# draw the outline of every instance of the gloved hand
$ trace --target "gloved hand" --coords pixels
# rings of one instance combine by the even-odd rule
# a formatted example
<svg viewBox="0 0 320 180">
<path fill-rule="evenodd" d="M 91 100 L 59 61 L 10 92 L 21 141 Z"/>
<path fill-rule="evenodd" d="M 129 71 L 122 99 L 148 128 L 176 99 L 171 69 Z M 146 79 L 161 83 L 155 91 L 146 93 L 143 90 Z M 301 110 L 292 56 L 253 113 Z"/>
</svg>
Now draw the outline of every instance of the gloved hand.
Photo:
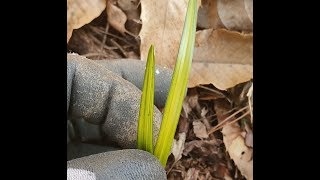
<svg viewBox="0 0 320 180">
<path fill-rule="evenodd" d="M 142 87 L 144 78 L 145 62 L 138 60 L 98 60 L 94 61 L 75 54 L 67 54 L 67 108 L 68 114 L 67 143 L 68 159 L 67 166 L 68 168 L 67 173 L 68 179 L 166 179 L 165 171 L 158 160 L 148 152 L 136 149 L 137 125 Z M 171 70 L 156 66 L 155 87 L 155 105 L 158 107 L 164 107 L 171 80 L 172 72 Z M 155 107 L 154 112 L 153 135 L 154 133 L 154 144 L 159 132 L 162 115 L 160 111 Z"/>
</svg>

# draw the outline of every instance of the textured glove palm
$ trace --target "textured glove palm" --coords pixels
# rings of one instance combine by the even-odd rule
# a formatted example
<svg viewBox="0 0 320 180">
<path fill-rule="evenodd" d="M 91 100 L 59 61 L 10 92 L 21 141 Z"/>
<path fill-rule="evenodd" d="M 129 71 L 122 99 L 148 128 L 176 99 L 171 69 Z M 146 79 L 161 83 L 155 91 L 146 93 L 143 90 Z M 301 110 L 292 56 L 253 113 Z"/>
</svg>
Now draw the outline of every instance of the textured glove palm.
<svg viewBox="0 0 320 180">
<path fill-rule="evenodd" d="M 68 154 L 68 179 L 166 179 L 165 171 L 157 159 L 152 155 L 147 152 L 136 149 L 137 123 L 142 88 L 144 75 L 145 62 L 137 60 L 104 60 L 94 61 L 75 54 L 67 54 L 67 101 L 68 121 L 67 138 L 68 144 L 67 148 Z M 155 92 L 155 105 L 159 107 L 163 107 L 167 96 L 170 84 L 172 72 L 164 68 L 156 67 Z M 159 131 L 162 116 L 160 111 L 155 106 L 154 115 L 154 140 L 156 140 Z"/>
</svg>

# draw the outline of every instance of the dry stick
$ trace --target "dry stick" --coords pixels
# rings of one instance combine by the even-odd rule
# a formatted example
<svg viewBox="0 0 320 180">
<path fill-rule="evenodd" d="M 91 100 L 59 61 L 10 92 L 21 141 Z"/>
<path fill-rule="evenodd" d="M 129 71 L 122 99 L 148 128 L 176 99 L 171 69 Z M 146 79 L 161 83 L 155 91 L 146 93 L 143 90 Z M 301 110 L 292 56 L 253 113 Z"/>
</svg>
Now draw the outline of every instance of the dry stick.
<svg viewBox="0 0 320 180">
<path fill-rule="evenodd" d="M 135 46 L 135 45 L 129 42 L 124 38 L 118 36 L 110 33 L 108 31 L 107 35 L 111 36 L 118 39 L 131 46 Z"/>
<path fill-rule="evenodd" d="M 245 109 L 248 108 L 247 106 L 243 108 L 232 114 L 222 121 L 217 125 L 211 129 L 208 133 L 209 134 L 213 133 L 214 132 L 218 129 L 220 129 L 220 127 L 223 127 L 228 120 L 229 120 L 237 114 L 241 112 Z"/>
<path fill-rule="evenodd" d="M 95 43 L 100 44 L 102 43 L 96 38 L 96 37 L 91 34 L 87 34 Z M 111 50 L 118 49 L 118 47 L 110 47 L 106 45 L 104 45 L 104 48 L 108 50 Z"/>
<path fill-rule="evenodd" d="M 228 114 L 233 111 L 237 109 L 236 107 L 235 107 L 231 109 L 226 112 L 222 113 L 222 115 L 224 115 Z"/>
<path fill-rule="evenodd" d="M 103 39 L 101 43 L 100 53 L 101 52 L 103 52 L 104 46 L 106 42 L 107 34 L 104 34 Z M 109 29 L 109 23 L 107 22 L 105 30 L 105 33 L 107 33 Z M 99 56 L 98 58 L 100 59 L 102 57 Z"/>
<path fill-rule="evenodd" d="M 127 54 L 121 46 L 116 42 L 112 39 L 111 38 L 111 43 L 117 47 L 119 48 L 119 49 L 126 58 L 128 58 Z"/>
<path fill-rule="evenodd" d="M 100 33 L 108 35 L 118 39 L 131 46 L 135 46 L 135 45 L 129 42 L 124 38 L 113 34 L 109 32 L 107 32 L 107 33 L 103 31 L 103 30 L 98 27 L 92 26 L 90 25 L 89 27 L 94 31 L 97 33 Z"/>
<path fill-rule="evenodd" d="M 166 174 L 168 177 L 168 175 L 175 165 L 179 160 L 177 161 L 175 161 L 169 169 Z"/>
<path fill-rule="evenodd" d="M 225 125 L 218 128 L 217 128 L 211 132 L 209 133 L 212 133 L 224 127 L 225 126 L 230 125 L 236 122 L 244 117 L 249 114 L 251 113 L 248 111 L 236 119 L 230 122 L 231 123 L 226 123 Z"/>
<path fill-rule="evenodd" d="M 218 94 L 224 97 L 231 103 L 231 100 L 222 93 L 218 91 L 204 86 L 200 85 L 197 86 L 203 89 L 206 89 L 207 90 Z"/>
<path fill-rule="evenodd" d="M 209 131 L 208 134 L 208 135 L 214 132 L 218 129 L 220 129 L 220 125 L 221 126 L 226 122 L 237 114 L 248 108 L 248 106 L 247 106 L 243 108 L 242 108 L 231 115 L 229 116 L 221 122 L 216 126 Z"/>
</svg>

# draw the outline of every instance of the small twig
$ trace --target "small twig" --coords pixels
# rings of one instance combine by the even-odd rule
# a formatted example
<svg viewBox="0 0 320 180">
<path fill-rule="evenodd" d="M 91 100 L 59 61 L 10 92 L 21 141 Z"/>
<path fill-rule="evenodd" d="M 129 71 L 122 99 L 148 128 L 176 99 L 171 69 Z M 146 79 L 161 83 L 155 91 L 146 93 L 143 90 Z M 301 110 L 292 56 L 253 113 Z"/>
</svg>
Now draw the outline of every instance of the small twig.
<svg viewBox="0 0 320 180">
<path fill-rule="evenodd" d="M 112 39 L 110 40 L 113 45 L 119 48 L 119 49 L 126 58 L 128 58 L 127 54 L 123 48 L 115 41 Z"/>
<path fill-rule="evenodd" d="M 100 52 L 102 52 L 104 48 L 105 43 L 106 43 L 107 36 L 106 32 L 107 33 L 109 29 L 109 23 L 107 22 L 105 30 L 105 35 L 104 33 L 103 39 L 101 45 Z M 100 59 L 102 57 L 99 56 L 98 58 Z"/>
<path fill-rule="evenodd" d="M 228 100 L 230 104 L 231 102 L 231 100 L 226 96 L 222 93 L 214 89 L 210 88 L 200 85 L 196 86 L 199 87 L 203 89 L 205 89 L 212 92 L 216 93 L 222 96 Z"/>
<path fill-rule="evenodd" d="M 118 36 L 110 33 L 109 32 L 106 34 L 110 36 L 118 39 L 131 46 L 135 46 L 135 45 L 129 42 L 124 38 Z"/>
<path fill-rule="evenodd" d="M 217 125 L 211 129 L 208 133 L 208 135 L 216 131 L 216 130 L 221 128 L 221 126 L 222 128 L 225 122 L 226 122 L 233 117 L 244 110 L 248 108 L 248 106 L 245 107 L 240 109 L 234 113 L 232 114 L 222 121 Z"/>
<path fill-rule="evenodd" d="M 179 160 L 178 161 L 174 161 L 174 162 L 167 172 L 166 175 L 168 175 L 175 165 Z"/>
<path fill-rule="evenodd" d="M 124 38 L 121 37 L 108 32 L 105 32 L 98 27 L 93 26 L 89 26 L 92 30 L 99 34 L 105 34 L 113 37 L 118 39 L 131 46 L 135 46 L 135 45 L 129 42 Z M 136 36 L 131 33 L 132 37 L 133 35 L 136 40 L 137 38 L 137 36 Z M 127 33 L 130 34 L 130 33 L 131 32 Z"/>
<path fill-rule="evenodd" d="M 222 115 L 226 115 L 233 111 L 237 109 L 235 106 L 234 108 L 233 108 L 226 112 L 222 113 Z"/>
<path fill-rule="evenodd" d="M 100 44 L 102 43 L 96 38 L 96 37 L 91 34 L 87 34 L 95 43 Z M 112 47 L 105 45 L 104 44 L 104 48 L 108 50 L 111 50 L 118 49 L 118 47 Z"/>
<path fill-rule="evenodd" d="M 242 115 L 236 119 L 230 122 L 225 124 L 225 125 L 220 127 L 216 129 L 212 132 L 210 133 L 212 133 L 224 127 L 225 126 L 232 124 L 236 122 L 244 117 L 249 114 L 251 113 L 248 111 L 246 112 Z"/>
<path fill-rule="evenodd" d="M 95 32 L 95 33 L 99 34 L 103 34 L 104 32 L 104 30 L 99 27 L 93 26 L 91 25 L 87 26 Z"/>
</svg>

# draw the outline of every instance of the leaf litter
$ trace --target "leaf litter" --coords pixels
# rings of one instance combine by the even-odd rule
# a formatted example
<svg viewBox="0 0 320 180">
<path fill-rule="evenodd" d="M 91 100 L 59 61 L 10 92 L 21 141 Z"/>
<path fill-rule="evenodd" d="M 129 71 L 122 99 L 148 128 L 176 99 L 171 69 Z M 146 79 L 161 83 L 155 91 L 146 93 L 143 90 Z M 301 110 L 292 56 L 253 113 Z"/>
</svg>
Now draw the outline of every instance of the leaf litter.
<svg viewBox="0 0 320 180">
<path fill-rule="evenodd" d="M 178 125 L 177 136 L 181 135 L 181 126 L 184 126 L 184 131 L 187 135 L 185 139 L 184 148 L 179 147 L 179 152 L 183 151 L 182 156 L 177 160 L 170 156 L 166 167 L 168 179 L 252 179 L 252 162 L 253 143 L 252 124 L 250 120 L 250 114 L 248 98 L 241 98 L 241 94 L 247 95 L 252 85 L 252 81 L 247 81 L 226 90 L 219 90 L 211 84 L 205 85 L 200 85 L 194 88 L 189 88 L 183 106 L 181 117 Z M 175 147 L 173 145 L 173 152 Z"/>
</svg>

